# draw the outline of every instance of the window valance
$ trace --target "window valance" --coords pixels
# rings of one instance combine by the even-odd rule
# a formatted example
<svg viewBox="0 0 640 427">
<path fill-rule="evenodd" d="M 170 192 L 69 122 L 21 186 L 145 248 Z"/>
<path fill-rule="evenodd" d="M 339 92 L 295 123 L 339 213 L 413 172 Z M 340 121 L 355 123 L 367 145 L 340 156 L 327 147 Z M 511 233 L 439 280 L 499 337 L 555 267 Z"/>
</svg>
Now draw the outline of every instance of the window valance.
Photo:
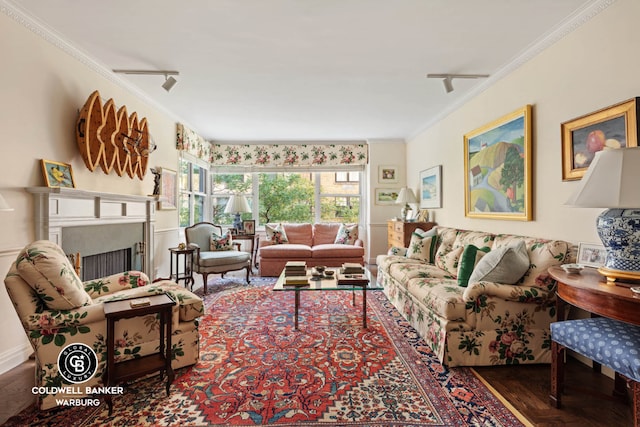
<svg viewBox="0 0 640 427">
<path fill-rule="evenodd" d="M 214 144 L 206 140 L 182 124 L 178 123 L 177 128 L 177 149 L 182 150 L 210 163 L 213 167 L 241 167 L 254 169 L 295 168 L 314 169 L 318 168 L 351 166 L 356 167 L 364 167 L 368 161 L 368 147 L 367 143 L 343 144 Z"/>
</svg>

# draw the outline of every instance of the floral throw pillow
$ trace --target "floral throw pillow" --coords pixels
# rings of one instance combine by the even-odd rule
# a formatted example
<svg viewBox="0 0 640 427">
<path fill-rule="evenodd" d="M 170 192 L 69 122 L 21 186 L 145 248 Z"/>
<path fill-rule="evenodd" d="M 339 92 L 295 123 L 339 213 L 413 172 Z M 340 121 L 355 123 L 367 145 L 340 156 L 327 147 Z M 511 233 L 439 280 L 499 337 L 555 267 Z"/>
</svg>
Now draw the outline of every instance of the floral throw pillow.
<svg viewBox="0 0 640 427">
<path fill-rule="evenodd" d="M 346 225 L 348 224 L 341 224 L 335 239 L 334 243 L 337 244 L 354 245 L 358 237 L 358 225 L 356 224 Z"/>
<path fill-rule="evenodd" d="M 210 241 L 210 251 L 225 251 L 232 250 L 233 248 L 232 235 L 227 231 L 221 236 L 215 233 L 212 233 Z"/>
<path fill-rule="evenodd" d="M 265 228 L 267 240 L 272 242 L 272 244 L 281 244 L 288 243 L 288 239 L 283 227 L 282 224 L 265 224 Z"/>
<path fill-rule="evenodd" d="M 424 261 L 428 263 L 433 263 L 434 261 L 435 254 L 438 237 L 435 233 L 435 230 L 431 230 L 426 232 L 420 229 L 416 229 L 412 234 L 405 256 L 411 259 L 416 259 Z"/>
</svg>

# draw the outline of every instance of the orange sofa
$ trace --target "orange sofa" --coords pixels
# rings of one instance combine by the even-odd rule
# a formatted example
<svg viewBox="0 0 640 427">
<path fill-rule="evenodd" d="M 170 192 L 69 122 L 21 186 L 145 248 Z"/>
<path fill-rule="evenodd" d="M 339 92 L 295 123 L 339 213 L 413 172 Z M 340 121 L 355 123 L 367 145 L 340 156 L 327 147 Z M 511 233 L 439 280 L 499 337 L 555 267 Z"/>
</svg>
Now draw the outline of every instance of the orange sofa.
<svg viewBox="0 0 640 427">
<path fill-rule="evenodd" d="M 269 240 L 260 242 L 259 257 L 259 275 L 264 276 L 279 276 L 284 268 L 287 261 L 306 261 L 309 268 L 317 265 L 323 265 L 333 267 L 340 267 L 344 262 L 359 263 L 364 266 L 364 249 L 362 239 L 357 239 L 353 245 L 341 244 L 334 243 L 341 224 L 335 223 L 318 223 L 314 224 L 305 223 L 301 224 L 282 224 L 289 243 L 275 244 Z"/>
</svg>

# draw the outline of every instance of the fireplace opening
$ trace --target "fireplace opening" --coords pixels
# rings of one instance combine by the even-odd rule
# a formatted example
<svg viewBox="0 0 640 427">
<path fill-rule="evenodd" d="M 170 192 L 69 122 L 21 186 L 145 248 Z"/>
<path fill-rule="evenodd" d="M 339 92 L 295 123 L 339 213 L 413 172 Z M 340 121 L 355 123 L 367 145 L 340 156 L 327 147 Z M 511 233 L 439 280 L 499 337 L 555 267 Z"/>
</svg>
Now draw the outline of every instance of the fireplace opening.
<svg viewBox="0 0 640 427">
<path fill-rule="evenodd" d="M 81 272 L 80 276 L 82 281 L 91 280 L 104 277 L 132 269 L 132 247 L 93 255 L 81 256 Z"/>
</svg>

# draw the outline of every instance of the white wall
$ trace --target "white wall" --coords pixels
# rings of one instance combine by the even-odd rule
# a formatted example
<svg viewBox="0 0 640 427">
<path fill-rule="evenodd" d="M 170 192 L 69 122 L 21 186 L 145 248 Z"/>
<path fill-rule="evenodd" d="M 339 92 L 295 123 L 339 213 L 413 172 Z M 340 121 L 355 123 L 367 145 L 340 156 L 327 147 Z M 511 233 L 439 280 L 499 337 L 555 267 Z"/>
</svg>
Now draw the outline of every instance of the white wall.
<svg viewBox="0 0 640 427">
<path fill-rule="evenodd" d="M 401 205 L 375 205 L 375 189 L 380 188 L 401 188 L 406 186 L 406 148 L 403 140 L 369 140 L 369 158 L 367 182 L 368 187 L 365 191 L 369 200 L 369 207 L 365 222 L 369 233 L 365 243 L 367 247 L 365 251 L 368 263 L 375 263 L 376 255 L 387 253 L 387 220 L 400 216 Z M 398 166 L 399 180 L 396 184 L 380 183 L 378 177 L 380 165 L 387 166 Z"/>
<path fill-rule="evenodd" d="M 406 155 L 407 181 L 414 189 L 418 189 L 419 171 L 437 164 L 443 164 L 443 208 L 436 211 L 436 222 L 441 225 L 470 229 L 563 239 L 573 242 L 599 242 L 595 229 L 595 218 L 602 210 L 566 207 L 562 205 L 578 187 L 578 181 L 562 182 L 561 145 L 560 123 L 640 95 L 640 58 L 637 54 L 640 36 L 634 29 L 640 16 L 640 3 L 636 0 L 618 0 L 609 7 L 443 119 L 408 142 Z M 463 135 L 527 104 L 533 104 L 533 204 L 534 220 L 529 222 L 466 218 L 464 214 Z"/>
<path fill-rule="evenodd" d="M 137 112 L 139 117 L 147 117 L 150 131 L 160 148 L 151 155 L 149 166 L 161 166 L 177 169 L 178 154 L 175 148 L 176 120 L 145 102 L 95 70 L 91 65 L 80 61 L 3 13 L 0 13 L 0 55 L 2 62 L 0 73 L 3 83 L 0 99 L 0 157 L 3 161 L 3 173 L 0 179 L 0 192 L 15 210 L 11 212 L 0 212 L 0 272 L 6 272 L 20 249 L 34 239 L 33 202 L 24 187 L 45 185 L 41 173 L 40 158 L 71 163 L 77 188 L 125 194 L 147 195 L 153 191 L 153 176 L 149 171 L 143 181 L 117 176 L 114 171 L 108 176 L 100 170 L 91 173 L 82 162 L 75 138 L 75 126 L 79 111 L 93 90 L 99 90 L 103 102 L 112 97 L 117 107 L 125 105 L 129 113 Z M 3 316 L 0 331 L 0 374 L 22 362 L 32 352 L 4 287 L 0 285 L 0 312 Z M 156 229 L 165 231 L 159 242 L 170 240 L 177 244 L 178 215 L 175 211 L 157 211 Z M 158 249 L 156 264 L 163 264 L 167 246 Z M 166 230 L 171 230 L 171 239 L 167 239 Z"/>
</svg>

